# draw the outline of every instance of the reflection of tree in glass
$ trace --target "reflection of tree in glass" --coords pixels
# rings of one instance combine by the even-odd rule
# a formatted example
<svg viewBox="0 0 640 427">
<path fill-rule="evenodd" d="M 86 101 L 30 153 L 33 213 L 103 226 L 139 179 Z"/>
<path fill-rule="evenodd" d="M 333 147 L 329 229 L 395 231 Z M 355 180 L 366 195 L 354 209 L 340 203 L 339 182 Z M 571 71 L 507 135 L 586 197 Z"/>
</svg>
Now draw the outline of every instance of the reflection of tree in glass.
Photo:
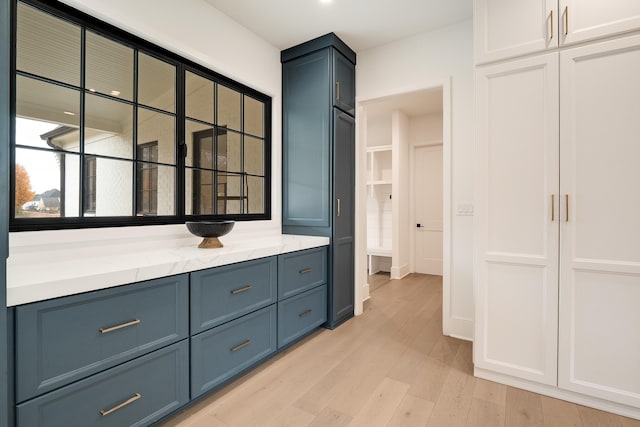
<svg viewBox="0 0 640 427">
<path fill-rule="evenodd" d="M 30 201 L 34 199 L 35 193 L 32 189 L 29 175 L 26 169 L 20 164 L 15 164 L 15 206 L 17 211 L 21 210 L 23 205 Z"/>
</svg>

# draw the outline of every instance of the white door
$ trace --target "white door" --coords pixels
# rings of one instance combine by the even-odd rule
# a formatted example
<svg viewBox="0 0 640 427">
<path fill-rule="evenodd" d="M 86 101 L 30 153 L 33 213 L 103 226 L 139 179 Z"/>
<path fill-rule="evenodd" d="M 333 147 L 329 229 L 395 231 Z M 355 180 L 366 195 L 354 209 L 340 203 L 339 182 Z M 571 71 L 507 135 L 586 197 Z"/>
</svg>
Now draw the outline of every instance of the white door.
<svg viewBox="0 0 640 427">
<path fill-rule="evenodd" d="M 551 53 L 476 69 L 477 194 L 476 203 L 476 309 L 474 359 L 476 367 L 556 386 L 557 375 L 558 245 L 559 136 L 558 123 L 558 53 Z"/>
<path fill-rule="evenodd" d="M 565 44 L 578 42 L 619 33 L 640 29 L 640 1 L 636 0 L 559 0 L 559 6 L 561 42 Z"/>
<path fill-rule="evenodd" d="M 556 11 L 557 7 L 556 0 L 474 0 L 474 31 L 475 57 L 476 63 L 483 63 L 543 50 L 558 47 L 558 36 L 557 27 L 558 19 Z"/>
<path fill-rule="evenodd" d="M 640 407 L 640 35 L 567 50 L 561 53 L 561 173 L 562 211 L 561 240 L 559 386 L 570 390 Z M 568 213 L 564 204 L 568 194 Z"/>
<path fill-rule="evenodd" d="M 415 217 L 416 221 L 415 232 L 415 273 L 442 275 L 443 257 L 443 175 L 442 156 L 443 152 L 442 145 L 432 146 L 416 147 L 414 155 L 414 191 L 413 198 L 415 206 Z"/>
</svg>

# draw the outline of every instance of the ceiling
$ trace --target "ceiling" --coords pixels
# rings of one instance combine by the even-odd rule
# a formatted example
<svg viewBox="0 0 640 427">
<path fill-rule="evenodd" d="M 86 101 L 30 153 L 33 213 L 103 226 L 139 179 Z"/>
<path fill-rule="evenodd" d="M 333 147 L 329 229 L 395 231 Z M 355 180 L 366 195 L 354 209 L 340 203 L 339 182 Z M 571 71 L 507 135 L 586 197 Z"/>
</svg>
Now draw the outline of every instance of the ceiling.
<svg viewBox="0 0 640 427">
<path fill-rule="evenodd" d="M 318 0 L 204 0 L 279 49 L 285 49 L 333 31 L 353 49 L 358 52 L 423 32 L 434 30 L 472 17 L 472 0 L 333 0 L 329 3 L 325 4 Z"/>
</svg>

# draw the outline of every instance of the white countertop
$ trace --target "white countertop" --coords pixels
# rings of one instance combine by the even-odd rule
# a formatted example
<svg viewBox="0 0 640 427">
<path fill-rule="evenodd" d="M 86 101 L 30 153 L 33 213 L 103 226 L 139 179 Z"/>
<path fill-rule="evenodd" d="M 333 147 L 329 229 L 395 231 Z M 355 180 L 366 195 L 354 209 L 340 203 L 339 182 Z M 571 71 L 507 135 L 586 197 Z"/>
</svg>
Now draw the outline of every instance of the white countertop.
<svg viewBox="0 0 640 427">
<path fill-rule="evenodd" d="M 233 238 L 231 234 L 223 238 L 224 247 L 216 249 L 198 249 L 197 245 L 201 239 L 190 236 L 167 245 L 160 241 L 150 245 L 139 245 L 134 242 L 125 242 L 105 248 L 81 246 L 39 254 L 16 251 L 7 261 L 7 307 L 101 289 L 224 265 L 306 249 L 328 245 L 330 239 L 326 237 L 287 235 L 277 234 L 273 235 Z"/>
</svg>

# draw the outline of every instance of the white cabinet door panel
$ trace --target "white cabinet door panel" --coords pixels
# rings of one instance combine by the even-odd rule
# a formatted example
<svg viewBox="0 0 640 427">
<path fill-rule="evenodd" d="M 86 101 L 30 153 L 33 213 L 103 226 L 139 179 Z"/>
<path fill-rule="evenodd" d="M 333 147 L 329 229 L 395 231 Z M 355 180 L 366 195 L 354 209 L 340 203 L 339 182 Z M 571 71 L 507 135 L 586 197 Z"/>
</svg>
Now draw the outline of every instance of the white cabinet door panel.
<svg viewBox="0 0 640 427">
<path fill-rule="evenodd" d="M 475 55 L 476 63 L 483 63 L 539 51 L 558 46 L 557 18 L 556 13 L 557 5 L 555 0 L 474 0 L 474 29 Z"/>
<path fill-rule="evenodd" d="M 559 0 L 559 10 L 561 38 L 561 43 L 568 44 L 640 29 L 640 1 L 636 0 Z"/>
<path fill-rule="evenodd" d="M 476 70 L 477 159 L 478 165 L 476 229 L 478 233 L 476 255 L 476 334 L 474 344 L 474 363 L 479 367 L 552 385 L 556 385 L 557 329 L 558 225 L 558 137 L 558 54 L 553 53 L 486 67 Z M 552 195 L 556 196 L 555 211 L 552 216 Z"/>
<path fill-rule="evenodd" d="M 634 406 L 640 408 L 640 190 L 640 35 L 567 50 L 561 53 L 561 94 L 561 184 L 562 202 L 559 350 L 559 386 L 570 390 Z M 569 198 L 566 205 L 565 193 Z"/>
</svg>

